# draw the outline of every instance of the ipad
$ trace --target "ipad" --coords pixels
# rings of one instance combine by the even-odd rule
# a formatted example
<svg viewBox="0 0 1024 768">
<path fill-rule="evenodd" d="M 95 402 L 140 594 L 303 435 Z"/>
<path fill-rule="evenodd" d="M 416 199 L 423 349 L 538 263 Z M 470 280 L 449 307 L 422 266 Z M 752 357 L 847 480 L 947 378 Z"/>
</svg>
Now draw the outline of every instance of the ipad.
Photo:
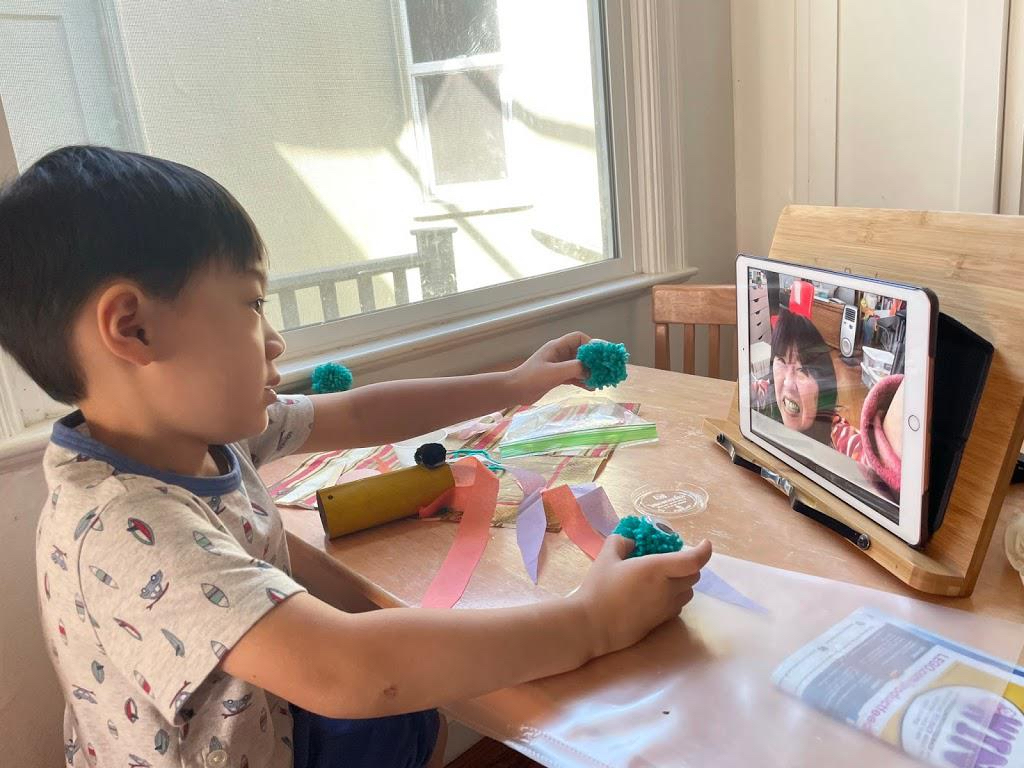
<svg viewBox="0 0 1024 768">
<path fill-rule="evenodd" d="M 918 547 L 927 537 L 930 409 L 938 300 L 928 289 L 740 254 L 736 265 L 738 325 L 740 427 L 743 435 L 910 544 Z"/>
</svg>

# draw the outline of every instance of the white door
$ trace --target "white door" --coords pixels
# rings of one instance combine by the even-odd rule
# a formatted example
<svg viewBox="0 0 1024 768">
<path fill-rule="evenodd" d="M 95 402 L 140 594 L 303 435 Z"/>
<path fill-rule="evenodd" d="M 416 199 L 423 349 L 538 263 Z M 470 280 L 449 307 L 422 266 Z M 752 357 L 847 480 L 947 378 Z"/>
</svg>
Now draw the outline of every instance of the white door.
<svg viewBox="0 0 1024 768">
<path fill-rule="evenodd" d="M 738 249 L 766 254 L 780 210 L 788 203 L 981 212 L 1015 212 L 1020 201 L 1021 169 L 1024 141 L 1024 5 L 1006 0 L 731 0 Z"/>
</svg>

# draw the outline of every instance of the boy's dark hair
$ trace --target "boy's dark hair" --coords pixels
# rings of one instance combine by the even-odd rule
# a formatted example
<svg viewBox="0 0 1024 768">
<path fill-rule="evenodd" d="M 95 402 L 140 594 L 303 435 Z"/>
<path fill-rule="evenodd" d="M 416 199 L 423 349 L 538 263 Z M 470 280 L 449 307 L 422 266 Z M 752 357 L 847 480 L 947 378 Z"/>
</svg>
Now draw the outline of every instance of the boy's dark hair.
<svg viewBox="0 0 1024 768">
<path fill-rule="evenodd" d="M 790 350 L 794 350 L 804 370 L 808 372 L 818 385 L 818 401 L 815 422 L 807 434 L 830 446 L 832 418 L 835 413 L 838 393 L 836 373 L 830 350 L 817 328 L 810 319 L 781 308 L 771 341 L 772 357 L 769 369 L 770 392 L 774 395 L 774 358 L 785 356 Z"/>
<path fill-rule="evenodd" d="M 242 271 L 263 261 L 264 247 L 253 222 L 235 198 L 217 182 L 197 170 L 167 160 L 95 146 L 69 146 L 48 153 L 0 191 L 0 343 L 51 398 L 71 404 L 84 398 L 86 386 L 71 347 L 71 327 L 83 305 L 95 291 L 117 277 L 132 280 L 153 298 L 174 300 L 192 275 L 214 261 Z"/>
</svg>

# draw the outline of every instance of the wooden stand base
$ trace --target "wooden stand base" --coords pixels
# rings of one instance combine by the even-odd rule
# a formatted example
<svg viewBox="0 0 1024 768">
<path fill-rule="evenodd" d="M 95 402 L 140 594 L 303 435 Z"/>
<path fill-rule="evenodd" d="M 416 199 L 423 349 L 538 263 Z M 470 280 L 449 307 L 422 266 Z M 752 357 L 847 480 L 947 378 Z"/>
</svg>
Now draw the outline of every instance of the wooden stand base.
<svg viewBox="0 0 1024 768">
<path fill-rule="evenodd" d="M 786 479 L 793 486 L 797 500 L 856 531 L 867 535 L 870 545 L 862 551 L 911 587 L 923 592 L 946 596 L 957 596 L 963 594 L 965 577 L 925 552 L 914 549 L 896 536 L 755 444 L 743 437 L 738 424 L 730 420 L 717 420 L 709 419 L 704 422 L 704 433 L 715 440 L 722 434 L 729 442 L 737 455 Z"/>
</svg>

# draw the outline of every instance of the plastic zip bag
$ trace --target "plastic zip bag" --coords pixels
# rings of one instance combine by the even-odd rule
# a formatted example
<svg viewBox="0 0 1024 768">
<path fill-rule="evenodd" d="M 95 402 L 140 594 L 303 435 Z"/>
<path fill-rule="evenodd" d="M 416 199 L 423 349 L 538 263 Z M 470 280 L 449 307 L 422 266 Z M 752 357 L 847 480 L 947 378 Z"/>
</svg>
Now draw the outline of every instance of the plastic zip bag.
<svg viewBox="0 0 1024 768">
<path fill-rule="evenodd" d="M 575 453 L 597 447 L 631 445 L 656 442 L 658 437 L 656 424 L 641 418 L 620 404 L 607 399 L 571 398 L 551 404 L 529 409 L 514 416 L 511 423 L 498 447 L 503 458 L 555 453 Z"/>
</svg>

